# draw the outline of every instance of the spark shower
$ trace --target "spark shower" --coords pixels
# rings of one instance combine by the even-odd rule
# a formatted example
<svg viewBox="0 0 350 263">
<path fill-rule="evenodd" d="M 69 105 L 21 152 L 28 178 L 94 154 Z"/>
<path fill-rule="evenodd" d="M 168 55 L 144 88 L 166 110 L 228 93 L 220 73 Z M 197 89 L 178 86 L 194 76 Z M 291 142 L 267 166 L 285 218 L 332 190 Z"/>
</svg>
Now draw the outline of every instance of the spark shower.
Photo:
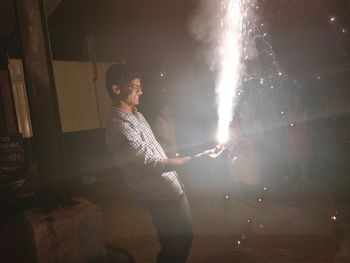
<svg viewBox="0 0 350 263">
<path fill-rule="evenodd" d="M 216 85 L 218 123 L 217 140 L 221 145 L 229 141 L 230 133 L 230 124 L 232 120 L 239 93 L 240 80 L 244 70 L 244 68 L 241 57 L 246 56 L 248 42 L 245 36 L 248 35 L 249 27 L 250 24 L 249 19 L 251 19 L 250 9 L 259 8 L 255 4 L 255 0 L 221 0 L 219 10 L 218 36 L 218 45 L 217 49 L 219 58 L 218 67 L 218 73 Z"/>
</svg>

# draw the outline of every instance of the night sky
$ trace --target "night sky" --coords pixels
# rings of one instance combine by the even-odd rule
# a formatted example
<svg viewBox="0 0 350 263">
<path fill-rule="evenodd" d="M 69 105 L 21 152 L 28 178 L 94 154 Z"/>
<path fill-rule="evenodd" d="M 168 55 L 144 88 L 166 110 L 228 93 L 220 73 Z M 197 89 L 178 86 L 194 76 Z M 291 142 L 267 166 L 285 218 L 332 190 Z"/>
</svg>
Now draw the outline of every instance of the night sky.
<svg viewBox="0 0 350 263">
<path fill-rule="evenodd" d="M 97 1 L 93 0 L 63 0 L 49 21 L 54 58 L 61 59 L 74 59 L 83 60 L 87 58 L 84 52 L 84 37 L 89 35 L 113 37 L 119 41 L 122 51 L 126 55 L 128 60 L 144 67 L 154 66 L 158 67 L 164 57 L 170 52 L 182 52 L 190 55 L 194 54 L 200 45 L 191 35 L 190 24 L 199 6 L 206 1 L 164 0 L 151 0 L 147 1 L 133 0 L 126 1 L 104 0 Z M 278 60 L 288 73 L 296 75 L 328 70 L 334 66 L 349 61 L 347 54 L 349 50 L 349 36 L 348 32 L 342 34 L 341 29 L 348 31 L 347 1 L 325 1 L 303 0 L 285 1 L 266 0 L 260 2 L 260 9 L 258 13 L 259 20 L 266 25 L 267 39 L 272 45 Z M 329 21 L 332 16 L 337 19 L 333 22 Z"/>
</svg>

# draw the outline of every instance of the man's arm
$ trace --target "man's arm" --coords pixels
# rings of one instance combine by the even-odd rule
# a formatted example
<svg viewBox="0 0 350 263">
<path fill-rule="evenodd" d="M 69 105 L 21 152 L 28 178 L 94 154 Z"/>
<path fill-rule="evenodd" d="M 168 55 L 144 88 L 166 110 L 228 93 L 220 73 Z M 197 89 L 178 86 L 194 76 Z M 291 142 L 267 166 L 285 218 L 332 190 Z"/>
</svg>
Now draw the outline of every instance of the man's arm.
<svg viewBox="0 0 350 263">
<path fill-rule="evenodd" d="M 113 132 L 112 136 L 113 143 L 116 147 L 115 151 L 123 153 L 118 155 L 118 163 L 122 165 L 129 166 L 142 166 L 143 169 L 149 170 L 153 174 L 163 174 L 161 173 L 172 171 L 198 158 L 207 156 L 214 158 L 209 154 L 213 154 L 213 150 L 208 150 L 193 156 L 190 156 L 178 158 L 170 158 L 170 159 L 159 157 L 154 157 L 151 150 L 147 144 L 145 138 L 142 138 L 138 130 L 135 130 L 129 123 L 125 122 L 126 123 L 118 123 Z"/>
<path fill-rule="evenodd" d="M 164 163 L 164 168 L 167 170 L 175 170 L 180 167 L 185 165 L 194 160 L 197 157 L 189 156 L 185 156 L 187 157 L 175 158 L 170 158 L 165 160 Z"/>
<path fill-rule="evenodd" d="M 204 158 L 215 158 L 219 156 L 226 148 L 225 148 L 221 146 L 217 146 L 216 148 L 204 151 L 200 153 L 198 153 L 192 156 L 188 156 L 180 158 L 176 158 L 166 159 L 164 163 L 164 166 L 171 169 L 175 169 L 197 159 Z"/>
</svg>

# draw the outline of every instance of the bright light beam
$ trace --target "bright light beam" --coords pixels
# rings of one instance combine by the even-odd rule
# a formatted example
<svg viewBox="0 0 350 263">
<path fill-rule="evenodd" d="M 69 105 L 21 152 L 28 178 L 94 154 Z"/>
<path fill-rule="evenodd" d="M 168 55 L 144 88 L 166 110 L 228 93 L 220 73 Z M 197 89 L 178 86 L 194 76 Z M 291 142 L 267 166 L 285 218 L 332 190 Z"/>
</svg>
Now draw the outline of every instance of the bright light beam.
<svg viewBox="0 0 350 263">
<path fill-rule="evenodd" d="M 226 143 L 229 139 L 229 129 L 236 103 L 237 91 L 240 81 L 241 70 L 242 68 L 241 62 L 243 34 L 243 30 L 244 6 L 248 0 L 222 0 L 221 7 L 223 11 L 222 18 L 220 25 L 221 29 L 219 43 L 219 53 L 220 59 L 218 80 L 216 88 L 218 107 L 218 126 L 217 139 L 220 144 Z"/>
</svg>

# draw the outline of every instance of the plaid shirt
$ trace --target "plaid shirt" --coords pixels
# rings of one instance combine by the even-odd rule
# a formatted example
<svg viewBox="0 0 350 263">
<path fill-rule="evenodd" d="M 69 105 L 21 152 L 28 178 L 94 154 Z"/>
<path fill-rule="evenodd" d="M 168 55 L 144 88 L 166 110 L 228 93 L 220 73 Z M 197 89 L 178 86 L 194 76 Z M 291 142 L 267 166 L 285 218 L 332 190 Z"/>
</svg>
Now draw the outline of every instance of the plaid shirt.
<svg viewBox="0 0 350 263">
<path fill-rule="evenodd" d="M 106 142 L 108 149 L 121 169 L 125 181 L 137 198 L 143 201 L 151 201 L 174 200 L 178 198 L 183 192 L 183 187 L 175 171 L 165 171 L 164 163 L 167 157 L 162 148 L 155 138 L 150 126 L 145 119 L 142 114 L 137 111 L 133 114 L 128 113 L 116 107 L 112 106 L 110 119 L 106 129 Z"/>
</svg>

